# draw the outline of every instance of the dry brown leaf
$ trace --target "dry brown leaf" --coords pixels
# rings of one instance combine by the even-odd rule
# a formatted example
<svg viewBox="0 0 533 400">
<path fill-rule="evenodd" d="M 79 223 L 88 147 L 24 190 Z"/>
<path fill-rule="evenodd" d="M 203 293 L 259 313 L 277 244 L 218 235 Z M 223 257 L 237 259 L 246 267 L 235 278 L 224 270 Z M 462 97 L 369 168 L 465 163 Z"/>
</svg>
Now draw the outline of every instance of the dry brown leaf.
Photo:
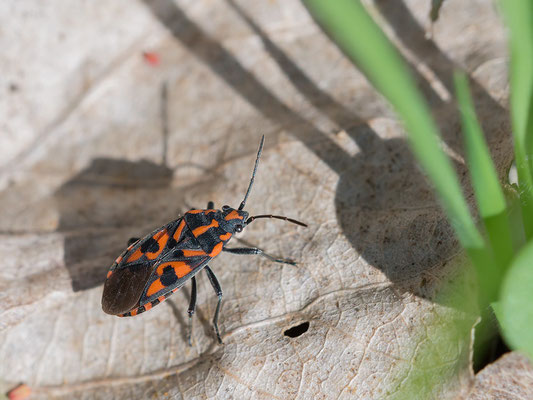
<svg viewBox="0 0 533 400">
<path fill-rule="evenodd" d="M 477 374 L 474 387 L 468 397 L 468 400 L 524 400 L 533 398 L 533 367 L 526 356 L 516 352 L 512 352 L 503 356 L 495 362 L 489 365 Z"/>
<path fill-rule="evenodd" d="M 125 0 L 106 3 L 59 1 L 54 3 L 5 1 L 0 7 L 4 22 L 0 36 L 3 85 L 0 149 L 0 254 L 3 260 L 0 276 L 0 378 L 6 388 L 24 382 L 32 388 L 35 398 L 214 398 L 257 399 L 402 398 L 429 353 L 438 353 L 430 369 L 434 387 L 417 395 L 444 399 L 467 393 L 473 381 L 470 365 L 471 329 L 477 314 L 446 302 L 438 288 L 463 271 L 465 263 L 438 204 L 409 152 L 402 129 L 380 96 L 312 21 L 302 4 L 295 0 L 256 2 L 163 0 L 140 2 Z M 211 325 L 216 299 L 206 278 L 201 275 L 193 348 L 186 345 L 188 285 L 159 307 L 134 318 L 120 319 L 103 313 L 100 304 L 102 285 L 107 269 L 130 237 L 145 234 L 193 206 L 239 204 L 244 194 L 261 134 L 266 134 L 266 147 L 247 209 L 252 213 L 273 212 L 309 222 L 308 230 L 275 221 L 257 221 L 239 237 L 273 254 L 298 260 L 299 266 L 275 264 L 261 258 L 222 255 L 211 263 L 224 291 L 221 325 L 225 346 L 217 346 Z M 431 40 L 427 39 L 429 0 L 374 1 L 367 5 L 410 63 L 442 129 L 445 147 L 454 160 L 469 197 L 470 191 L 462 162 L 459 126 L 451 95 L 451 72 L 458 66 L 470 71 L 479 112 L 500 173 L 504 174 L 512 158 L 507 111 L 503 108 L 507 97 L 505 40 L 499 18 L 489 0 L 445 2 Z M 284 335 L 285 330 L 309 321 L 309 330 L 295 339 Z M 159 64 L 147 62 L 142 52 L 159 55 Z M 464 277 L 464 289 L 472 283 Z"/>
</svg>

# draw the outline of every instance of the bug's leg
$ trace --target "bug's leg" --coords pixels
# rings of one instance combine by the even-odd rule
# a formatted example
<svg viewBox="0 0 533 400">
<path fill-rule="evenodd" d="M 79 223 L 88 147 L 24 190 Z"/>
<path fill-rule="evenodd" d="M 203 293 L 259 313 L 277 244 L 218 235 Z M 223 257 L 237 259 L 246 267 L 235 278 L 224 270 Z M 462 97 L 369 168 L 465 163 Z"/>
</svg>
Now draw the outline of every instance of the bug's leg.
<svg viewBox="0 0 533 400">
<path fill-rule="evenodd" d="M 294 261 L 290 260 L 276 258 L 264 252 L 258 248 L 223 248 L 222 251 L 234 254 L 245 255 L 260 255 L 269 259 L 275 262 L 293 265 L 297 265 Z"/>
<path fill-rule="evenodd" d="M 188 309 L 189 324 L 188 325 L 188 342 L 189 346 L 192 346 L 191 337 L 192 339 L 192 317 L 195 312 L 197 295 L 197 291 L 196 280 L 194 276 L 193 276 L 191 280 L 191 284 L 192 284 L 190 301 Z"/>
<path fill-rule="evenodd" d="M 137 238 L 133 237 L 134 238 L 130 238 L 127 243 L 127 246 L 129 246 L 134 243 L 138 241 L 141 238 Z"/>
<path fill-rule="evenodd" d="M 215 202 L 209 201 L 207 205 L 207 209 L 214 209 L 214 203 Z"/>
<path fill-rule="evenodd" d="M 205 269 L 208 276 L 209 280 L 215 291 L 218 297 L 218 301 L 215 313 L 213 320 L 214 329 L 219 343 L 223 345 L 220 335 L 218 325 L 218 319 L 221 306 L 222 296 L 223 296 L 221 288 L 219 283 L 215 275 L 211 269 L 206 264 Z"/>
</svg>

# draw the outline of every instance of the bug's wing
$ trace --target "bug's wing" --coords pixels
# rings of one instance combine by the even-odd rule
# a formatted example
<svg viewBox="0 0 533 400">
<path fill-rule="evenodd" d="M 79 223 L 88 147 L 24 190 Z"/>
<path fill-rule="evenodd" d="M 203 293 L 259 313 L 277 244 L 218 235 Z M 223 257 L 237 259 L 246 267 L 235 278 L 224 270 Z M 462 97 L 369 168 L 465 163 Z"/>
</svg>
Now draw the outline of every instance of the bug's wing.
<svg viewBox="0 0 533 400">
<path fill-rule="evenodd" d="M 184 240 L 185 220 L 180 218 L 154 231 L 130 246 L 115 260 L 108 273 L 102 296 L 102 307 L 104 312 L 114 315 L 122 314 L 137 306 L 146 286 L 156 267 L 157 263 L 169 253 L 170 249 L 175 247 Z"/>
<path fill-rule="evenodd" d="M 138 263 L 125 268 L 115 269 L 111 275 L 105 281 L 102 299 L 102 308 L 104 312 L 114 315 L 118 315 L 126 312 L 132 309 L 137 304 L 145 286 L 152 272 L 154 262 L 149 263 Z"/>
<path fill-rule="evenodd" d="M 151 302 L 157 299 L 161 302 L 182 286 L 205 266 L 211 258 L 202 249 L 196 248 L 194 249 L 178 249 L 173 251 L 155 265 L 152 275 L 149 279 L 139 303 L 141 306 Z"/>
</svg>

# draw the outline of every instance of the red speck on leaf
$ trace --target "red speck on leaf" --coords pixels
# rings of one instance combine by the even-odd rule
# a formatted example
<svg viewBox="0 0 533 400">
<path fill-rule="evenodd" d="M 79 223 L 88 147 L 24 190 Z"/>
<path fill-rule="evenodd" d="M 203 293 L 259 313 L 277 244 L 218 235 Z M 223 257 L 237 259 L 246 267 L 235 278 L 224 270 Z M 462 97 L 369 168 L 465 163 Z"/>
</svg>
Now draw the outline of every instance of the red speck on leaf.
<svg viewBox="0 0 533 400">
<path fill-rule="evenodd" d="M 150 64 L 152 66 L 158 66 L 160 62 L 160 58 L 158 54 L 153 52 L 143 52 L 143 56 L 146 62 Z"/>
<path fill-rule="evenodd" d="M 28 386 L 24 384 L 20 384 L 20 385 L 13 389 L 7 393 L 7 396 L 9 400 L 23 400 L 28 399 L 31 394 L 31 388 Z"/>
</svg>

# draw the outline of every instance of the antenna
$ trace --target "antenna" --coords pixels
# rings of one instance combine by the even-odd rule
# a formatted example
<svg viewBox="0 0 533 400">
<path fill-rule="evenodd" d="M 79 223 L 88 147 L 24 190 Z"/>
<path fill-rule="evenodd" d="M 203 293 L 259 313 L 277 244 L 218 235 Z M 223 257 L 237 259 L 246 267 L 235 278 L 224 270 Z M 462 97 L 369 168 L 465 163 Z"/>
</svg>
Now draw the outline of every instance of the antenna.
<svg viewBox="0 0 533 400">
<path fill-rule="evenodd" d="M 261 218 L 271 218 L 283 220 L 305 227 L 308 225 L 304 223 L 288 217 L 275 215 L 256 215 L 258 216 L 253 216 L 247 219 L 246 224 L 247 225 L 253 221 L 253 220 Z"/>
<path fill-rule="evenodd" d="M 255 164 L 250 182 L 244 198 L 240 205 L 238 209 L 239 211 L 244 209 L 246 201 L 251 190 L 251 188 L 253 184 L 257 169 L 259 161 L 262 151 L 264 143 L 265 136 L 263 134 L 261 140 L 259 147 L 256 159 Z"/>
</svg>

